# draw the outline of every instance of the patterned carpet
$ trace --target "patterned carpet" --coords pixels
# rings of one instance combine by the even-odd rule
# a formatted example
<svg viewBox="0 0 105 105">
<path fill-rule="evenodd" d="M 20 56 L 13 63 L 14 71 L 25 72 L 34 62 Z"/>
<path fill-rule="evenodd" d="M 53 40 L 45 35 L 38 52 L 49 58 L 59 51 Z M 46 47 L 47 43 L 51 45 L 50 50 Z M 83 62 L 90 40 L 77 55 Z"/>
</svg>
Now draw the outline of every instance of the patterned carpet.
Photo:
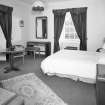
<svg viewBox="0 0 105 105">
<path fill-rule="evenodd" d="M 23 75 L 22 75 L 11 78 L 7 80 L 4 80 L 2 81 L 3 87 L 18 94 L 19 95 L 20 95 L 24 97 L 25 105 L 68 105 L 59 97 L 44 83 L 33 73 L 28 73 Z"/>
</svg>

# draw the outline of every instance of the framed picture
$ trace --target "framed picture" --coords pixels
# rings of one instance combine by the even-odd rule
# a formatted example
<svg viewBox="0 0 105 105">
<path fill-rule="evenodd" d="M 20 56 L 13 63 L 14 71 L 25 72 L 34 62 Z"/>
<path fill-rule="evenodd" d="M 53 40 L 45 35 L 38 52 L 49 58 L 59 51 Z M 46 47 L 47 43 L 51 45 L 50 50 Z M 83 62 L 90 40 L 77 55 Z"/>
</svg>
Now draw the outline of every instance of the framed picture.
<svg viewBox="0 0 105 105">
<path fill-rule="evenodd" d="M 21 19 L 19 23 L 20 27 L 24 27 L 24 21 L 22 20 Z"/>
</svg>

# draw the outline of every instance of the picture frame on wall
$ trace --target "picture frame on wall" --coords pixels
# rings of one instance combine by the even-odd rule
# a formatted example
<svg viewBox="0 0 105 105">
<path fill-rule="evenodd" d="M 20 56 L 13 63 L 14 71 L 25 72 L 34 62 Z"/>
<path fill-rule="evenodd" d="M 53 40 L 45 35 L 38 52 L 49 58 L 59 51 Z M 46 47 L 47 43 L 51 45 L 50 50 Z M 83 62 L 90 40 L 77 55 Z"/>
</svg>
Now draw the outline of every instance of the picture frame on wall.
<svg viewBox="0 0 105 105">
<path fill-rule="evenodd" d="M 19 25 L 20 27 L 24 27 L 24 21 L 22 20 L 20 20 Z"/>
</svg>

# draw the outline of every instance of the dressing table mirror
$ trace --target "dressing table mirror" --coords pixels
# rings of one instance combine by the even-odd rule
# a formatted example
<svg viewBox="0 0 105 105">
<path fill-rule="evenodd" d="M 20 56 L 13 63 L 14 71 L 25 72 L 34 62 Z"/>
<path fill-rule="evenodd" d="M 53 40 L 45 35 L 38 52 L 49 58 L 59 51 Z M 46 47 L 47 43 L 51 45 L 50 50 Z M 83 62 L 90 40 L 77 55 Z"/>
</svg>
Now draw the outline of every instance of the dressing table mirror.
<svg viewBox="0 0 105 105">
<path fill-rule="evenodd" d="M 47 17 L 45 16 L 41 16 L 43 17 L 36 17 L 36 38 L 39 39 L 47 39 Z"/>
</svg>

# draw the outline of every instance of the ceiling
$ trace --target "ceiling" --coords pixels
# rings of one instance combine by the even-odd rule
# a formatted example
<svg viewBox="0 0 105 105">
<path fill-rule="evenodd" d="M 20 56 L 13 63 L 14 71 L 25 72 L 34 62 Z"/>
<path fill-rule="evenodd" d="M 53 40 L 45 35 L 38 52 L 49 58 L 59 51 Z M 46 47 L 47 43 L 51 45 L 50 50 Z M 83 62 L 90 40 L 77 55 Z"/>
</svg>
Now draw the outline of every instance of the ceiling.
<svg viewBox="0 0 105 105">
<path fill-rule="evenodd" d="M 19 1 L 29 4 L 32 4 L 35 3 L 33 2 L 37 0 L 20 0 Z M 42 0 L 40 1 L 44 1 L 46 0 Z"/>
<path fill-rule="evenodd" d="M 31 4 L 32 5 L 36 0 L 17 0 L 28 4 Z M 39 0 L 43 2 L 55 2 L 55 1 L 63 1 L 63 0 Z M 65 0 L 64 0 L 65 1 Z"/>
</svg>

